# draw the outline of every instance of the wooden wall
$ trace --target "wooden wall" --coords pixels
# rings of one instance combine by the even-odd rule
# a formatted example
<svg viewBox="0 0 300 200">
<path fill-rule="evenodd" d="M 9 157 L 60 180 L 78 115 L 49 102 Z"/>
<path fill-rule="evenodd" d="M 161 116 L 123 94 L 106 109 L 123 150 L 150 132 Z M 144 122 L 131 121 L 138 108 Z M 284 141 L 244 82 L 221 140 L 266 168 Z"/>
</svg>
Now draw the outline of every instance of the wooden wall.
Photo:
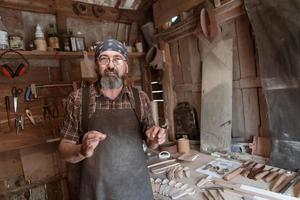
<svg viewBox="0 0 300 200">
<path fill-rule="evenodd" d="M 24 194 L 28 193 L 28 189 L 20 191 L 20 187 L 27 185 L 29 182 L 36 186 L 31 192 L 31 199 L 46 199 L 47 194 L 49 199 L 68 199 L 68 193 L 65 178 L 66 172 L 65 163 L 61 161 L 59 154 L 57 151 L 58 144 L 58 140 L 51 142 L 47 139 L 57 139 L 59 136 L 59 128 L 64 118 L 63 98 L 64 100 L 72 90 L 72 87 L 39 90 L 39 93 L 44 97 L 36 99 L 30 102 L 25 102 L 24 97 L 25 88 L 32 83 L 40 84 L 69 83 L 76 81 L 80 87 L 81 78 L 80 63 L 81 59 L 74 57 L 67 57 L 61 58 L 52 56 L 51 58 L 37 56 L 33 58 L 29 56 L 24 56 L 28 58 L 30 65 L 27 75 L 11 79 L 0 76 L 0 188 L 0 199 L 25 199 Z M 94 21 L 66 18 L 66 24 L 67 28 L 82 32 L 86 38 L 87 45 L 91 45 L 95 41 L 113 37 L 125 42 L 129 40 L 134 41 L 138 36 L 138 32 L 132 33 L 129 38 L 131 25 L 119 23 L 112 23 L 100 21 Z M 56 16 L 52 14 L 33 13 L 25 11 L 9 9 L 0 7 L 0 12 L 9 34 L 18 34 L 22 36 L 26 44 L 33 39 L 34 35 L 35 26 L 38 22 L 45 31 L 49 23 L 56 23 Z M 25 129 L 17 136 L 15 128 L 9 129 L 7 121 L 4 98 L 6 96 L 10 96 L 11 122 L 14 128 L 13 99 L 11 93 L 11 87 L 16 86 L 23 89 L 23 92 L 19 98 L 18 113 L 25 116 Z M 59 117 L 56 119 L 44 121 L 43 116 L 43 108 L 45 97 L 52 97 L 57 99 L 59 108 Z M 141 70 L 143 57 L 138 57 L 129 60 L 130 71 L 129 76 L 131 83 L 139 87 L 141 86 Z M 30 108 L 35 118 L 41 122 L 37 126 L 33 126 L 25 115 L 25 111 L 26 106 Z M 14 70 L 21 61 L 20 59 L 1 58 L 0 63 L 9 63 Z"/>
<path fill-rule="evenodd" d="M 182 102 L 188 102 L 195 108 L 197 113 L 198 123 L 200 126 L 201 106 L 201 62 L 199 49 L 197 41 L 197 37 L 193 36 L 189 36 L 170 43 L 170 51 L 173 63 L 172 68 L 173 88 L 175 93 L 173 99 L 174 97 L 174 104 Z"/>
<path fill-rule="evenodd" d="M 246 15 L 243 15 L 233 20 L 228 24 L 222 24 L 219 34 L 221 34 L 224 41 L 231 39 L 231 45 L 226 49 L 221 50 L 217 47 L 221 45 L 219 37 L 211 43 L 200 34 L 197 40 L 193 33 L 183 32 L 181 36 L 176 34 L 177 39 L 172 39 L 170 43 L 167 38 L 174 38 L 172 34 L 162 33 L 161 48 L 165 51 L 166 59 L 164 74 L 164 92 L 166 116 L 170 124 L 169 135 L 169 139 L 174 140 L 175 138 L 173 112 L 177 102 L 185 100 L 190 101 L 197 110 L 200 124 L 206 125 L 215 121 L 214 127 L 224 127 L 224 130 L 220 130 L 218 137 L 208 134 L 209 142 L 212 146 L 229 149 L 231 138 L 242 138 L 238 141 L 247 141 L 252 142 L 252 136 L 268 137 L 268 113 L 265 98 L 261 89 L 260 78 L 258 71 L 258 60 L 255 49 L 250 25 Z M 224 64 L 226 65 L 230 62 L 231 70 L 228 76 L 231 86 L 227 87 L 228 91 L 223 88 L 218 93 L 224 93 L 225 97 L 217 96 L 211 101 L 207 101 L 207 104 L 203 104 L 204 100 L 200 92 L 205 93 L 208 86 L 203 87 L 203 67 L 201 65 L 208 55 L 204 51 L 214 53 L 214 57 L 212 66 L 217 68 Z M 214 74 L 212 68 L 207 67 L 207 72 L 211 72 L 211 79 L 217 79 L 222 80 L 226 75 L 217 70 Z M 207 110 L 208 106 L 214 108 L 213 103 L 219 99 L 220 101 L 219 105 L 223 105 L 222 109 Z M 175 25 L 173 29 L 179 32 L 180 27 Z M 203 116 L 210 116 L 204 123 Z M 202 111 L 203 115 L 199 118 Z M 227 100 L 221 99 L 226 97 Z M 219 64 L 216 60 L 220 60 Z M 209 85 L 212 86 L 212 81 Z M 227 132 L 224 135 L 223 131 Z M 222 50 L 228 51 L 227 53 Z"/>
<path fill-rule="evenodd" d="M 234 43 L 234 57 L 233 80 L 233 128 L 232 133 L 233 137 L 241 137 L 245 141 L 251 140 L 252 136 L 257 136 L 268 137 L 268 120 L 266 103 L 264 95 L 262 92 L 259 71 L 258 61 L 255 52 L 256 52 L 250 24 L 246 15 L 245 15 L 235 20 L 235 25 L 236 33 Z"/>
</svg>

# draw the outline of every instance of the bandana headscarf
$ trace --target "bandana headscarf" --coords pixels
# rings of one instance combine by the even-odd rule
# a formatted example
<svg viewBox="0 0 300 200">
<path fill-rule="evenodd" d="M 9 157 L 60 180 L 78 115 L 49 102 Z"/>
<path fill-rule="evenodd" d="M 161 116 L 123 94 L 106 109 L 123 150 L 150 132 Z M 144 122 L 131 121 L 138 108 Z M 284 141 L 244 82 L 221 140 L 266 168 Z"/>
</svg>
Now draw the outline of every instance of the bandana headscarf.
<svg viewBox="0 0 300 200">
<path fill-rule="evenodd" d="M 126 46 L 122 43 L 117 40 L 113 39 L 107 39 L 102 42 L 98 44 L 97 43 L 95 55 L 95 60 L 97 60 L 97 59 L 102 52 L 107 51 L 114 51 L 118 52 L 124 56 L 127 61 L 128 59 L 128 52 Z"/>
</svg>

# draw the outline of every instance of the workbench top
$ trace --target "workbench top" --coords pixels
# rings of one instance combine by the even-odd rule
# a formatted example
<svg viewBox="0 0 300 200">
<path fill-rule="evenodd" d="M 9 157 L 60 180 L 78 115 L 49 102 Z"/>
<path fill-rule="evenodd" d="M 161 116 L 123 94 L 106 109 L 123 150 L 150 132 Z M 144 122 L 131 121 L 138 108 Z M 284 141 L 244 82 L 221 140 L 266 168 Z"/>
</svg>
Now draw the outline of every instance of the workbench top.
<svg viewBox="0 0 300 200">
<path fill-rule="evenodd" d="M 192 149 L 191 153 L 198 153 L 198 156 L 199 155 L 197 159 L 191 162 L 179 161 L 183 167 L 189 167 L 191 176 L 188 178 L 185 177 L 181 179 L 176 179 L 176 182 L 180 182 L 189 184 L 189 186 L 194 188 L 196 191 L 194 195 L 187 195 L 179 199 L 192 200 L 199 200 L 204 199 L 199 187 L 196 186 L 197 182 L 205 175 L 195 171 L 197 169 L 215 159 L 216 159 L 216 157 L 193 150 Z M 257 181 L 250 179 L 244 177 L 240 175 L 236 176 L 236 177 L 229 181 L 231 183 L 236 183 L 251 186 L 262 189 L 266 189 L 267 190 L 269 186 L 269 184 L 264 182 L 263 180 L 259 180 Z M 165 179 L 166 177 L 166 173 L 159 174 L 157 175 L 150 172 L 150 176 L 155 180 L 157 178 Z M 241 199 L 236 196 L 227 194 L 228 193 L 223 193 L 225 198 L 225 200 L 230 200 Z M 154 196 L 156 200 L 168 200 L 172 198 L 170 198 L 162 195 L 156 194 Z M 290 194 L 292 193 L 291 189 L 290 189 L 284 194 Z M 204 185 L 207 186 L 213 186 L 213 184 L 212 183 L 208 183 Z M 176 158 L 179 156 L 177 155 L 172 155 L 172 157 Z M 262 162 L 261 160 L 260 163 Z"/>
</svg>

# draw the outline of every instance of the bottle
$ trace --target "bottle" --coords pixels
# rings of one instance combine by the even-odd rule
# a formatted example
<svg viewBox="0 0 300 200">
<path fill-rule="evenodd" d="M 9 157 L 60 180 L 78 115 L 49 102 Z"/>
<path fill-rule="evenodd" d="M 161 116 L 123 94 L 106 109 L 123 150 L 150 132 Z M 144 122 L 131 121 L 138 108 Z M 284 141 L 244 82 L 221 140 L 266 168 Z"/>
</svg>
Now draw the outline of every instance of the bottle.
<svg viewBox="0 0 300 200">
<path fill-rule="evenodd" d="M 77 43 L 75 35 L 74 36 L 73 31 L 70 30 L 69 33 L 69 37 L 70 41 L 71 51 L 77 51 L 77 44 L 75 43 Z"/>
<path fill-rule="evenodd" d="M 81 32 L 77 32 L 76 37 L 77 52 L 78 51 L 84 51 L 85 49 L 85 39 L 82 33 Z"/>
<path fill-rule="evenodd" d="M 2 21 L 1 15 L 0 17 L 0 49 L 7 49 L 9 48 L 8 39 L 8 35 L 7 30 Z"/>
<path fill-rule="evenodd" d="M 67 33 L 65 33 L 61 36 L 63 36 L 63 43 L 62 41 L 63 45 L 63 50 L 66 51 L 71 51 L 70 43 L 69 36 Z"/>
<path fill-rule="evenodd" d="M 50 48 L 57 50 L 59 50 L 59 39 L 57 31 L 55 26 L 53 25 L 55 24 L 49 24 L 48 33 L 48 43 Z"/>
<path fill-rule="evenodd" d="M 34 43 L 36 47 L 36 50 L 45 51 L 47 51 L 47 46 L 46 41 L 44 37 L 44 34 L 40 25 L 38 23 L 36 27 L 35 38 Z"/>
</svg>

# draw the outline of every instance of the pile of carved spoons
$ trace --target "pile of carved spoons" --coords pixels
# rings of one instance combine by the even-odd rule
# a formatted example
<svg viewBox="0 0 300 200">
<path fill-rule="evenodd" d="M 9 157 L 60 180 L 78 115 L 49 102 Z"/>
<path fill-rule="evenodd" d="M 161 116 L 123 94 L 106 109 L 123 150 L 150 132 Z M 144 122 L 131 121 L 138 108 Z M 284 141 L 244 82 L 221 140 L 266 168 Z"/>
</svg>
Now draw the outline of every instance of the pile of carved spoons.
<svg viewBox="0 0 300 200">
<path fill-rule="evenodd" d="M 187 184 L 185 184 L 181 182 L 176 182 L 175 180 L 163 179 L 158 178 L 156 179 L 150 178 L 152 179 L 150 179 L 153 192 L 153 193 L 157 193 L 161 195 L 167 196 L 173 199 L 178 199 L 186 195 L 192 195 L 195 193 L 195 189 Z"/>
<path fill-rule="evenodd" d="M 183 177 L 189 178 L 190 176 L 190 172 L 189 167 L 176 166 L 172 168 L 171 168 L 167 171 L 166 175 L 169 180 L 180 179 L 185 178 Z"/>
</svg>

